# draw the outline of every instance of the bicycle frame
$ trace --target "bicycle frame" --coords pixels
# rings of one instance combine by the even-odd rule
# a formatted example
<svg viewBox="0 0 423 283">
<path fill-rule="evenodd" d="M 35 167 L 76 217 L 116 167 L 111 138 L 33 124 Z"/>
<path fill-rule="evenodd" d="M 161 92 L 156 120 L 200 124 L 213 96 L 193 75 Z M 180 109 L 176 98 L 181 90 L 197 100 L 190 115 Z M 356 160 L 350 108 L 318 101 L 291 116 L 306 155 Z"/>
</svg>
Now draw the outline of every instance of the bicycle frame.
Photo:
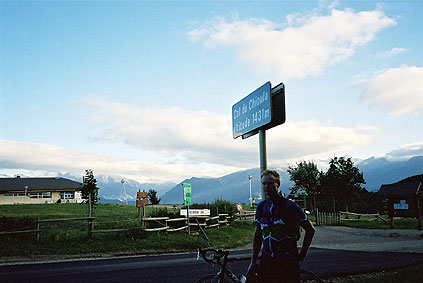
<svg viewBox="0 0 423 283">
<path fill-rule="evenodd" d="M 217 273 L 215 278 L 217 278 L 219 282 L 226 282 L 229 280 L 236 283 L 242 283 L 242 281 L 227 267 L 227 263 L 232 261 L 247 260 L 251 257 L 241 257 L 229 258 L 230 251 L 224 250 L 217 250 L 210 248 L 203 250 L 198 247 L 197 262 L 201 256 L 206 262 L 213 264 L 217 264 L 220 266 L 220 270 Z M 300 269 L 300 273 L 317 282 L 324 282 L 312 272 L 304 269 Z"/>
<path fill-rule="evenodd" d="M 210 249 L 203 250 L 199 248 L 198 250 L 197 257 L 197 261 L 200 257 L 201 256 L 205 261 L 213 264 L 217 263 L 221 268 L 220 269 L 216 275 L 219 280 L 219 282 L 223 282 L 225 275 L 233 281 L 233 282 L 238 283 L 242 283 L 242 281 L 227 267 L 227 263 L 231 261 L 238 260 L 240 259 L 233 259 L 233 260 L 228 258 L 229 254 L 229 252 L 227 251 Z M 212 253 L 211 254 L 207 256 L 207 255 L 210 251 Z M 222 261 L 223 258 L 223 263 Z"/>
<path fill-rule="evenodd" d="M 206 262 L 214 264 L 217 263 L 221 267 L 220 269 L 214 278 L 217 278 L 219 283 L 221 282 L 225 282 L 227 278 L 233 282 L 238 283 L 242 283 L 242 281 L 227 267 L 227 263 L 233 261 L 244 260 L 248 260 L 252 258 L 249 257 L 228 258 L 230 252 L 226 250 L 217 250 L 210 248 L 209 242 L 208 238 L 206 234 L 200 225 L 197 220 L 198 227 L 204 239 L 208 243 L 209 248 L 203 250 L 200 248 L 197 249 L 197 262 L 201 256 Z M 312 272 L 300 268 L 300 273 L 304 274 L 310 277 L 318 282 L 324 282 Z M 212 252 L 208 257 L 207 252 Z M 223 264 L 221 261 L 223 257 Z M 199 281 L 204 278 L 203 276 Z M 213 276 L 212 274 L 208 276 Z"/>
</svg>

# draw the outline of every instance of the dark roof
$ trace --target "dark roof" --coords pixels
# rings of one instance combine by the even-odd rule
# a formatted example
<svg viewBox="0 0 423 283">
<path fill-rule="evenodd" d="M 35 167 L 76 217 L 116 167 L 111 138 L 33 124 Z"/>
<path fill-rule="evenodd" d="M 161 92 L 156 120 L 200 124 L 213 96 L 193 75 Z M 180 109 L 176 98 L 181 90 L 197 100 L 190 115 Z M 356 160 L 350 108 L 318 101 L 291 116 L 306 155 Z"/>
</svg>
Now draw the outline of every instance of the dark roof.
<svg viewBox="0 0 423 283">
<path fill-rule="evenodd" d="M 423 185 L 423 174 L 419 174 L 421 175 L 417 175 L 409 177 L 398 182 L 399 183 L 416 183 L 421 182 Z"/>
<path fill-rule="evenodd" d="M 24 191 L 27 185 L 27 191 L 40 190 L 61 190 L 59 191 L 68 190 L 77 190 L 82 187 L 82 183 L 70 180 L 65 178 L 59 177 L 45 177 L 29 178 L 20 177 L 16 178 L 0 178 L 0 191 Z"/>
<path fill-rule="evenodd" d="M 421 182 L 406 183 L 402 183 L 398 182 L 400 183 L 389 184 L 385 184 L 381 186 L 379 192 L 378 190 L 378 194 L 385 195 L 415 195 L 419 192 L 422 193 L 422 189 L 423 187 Z"/>
</svg>

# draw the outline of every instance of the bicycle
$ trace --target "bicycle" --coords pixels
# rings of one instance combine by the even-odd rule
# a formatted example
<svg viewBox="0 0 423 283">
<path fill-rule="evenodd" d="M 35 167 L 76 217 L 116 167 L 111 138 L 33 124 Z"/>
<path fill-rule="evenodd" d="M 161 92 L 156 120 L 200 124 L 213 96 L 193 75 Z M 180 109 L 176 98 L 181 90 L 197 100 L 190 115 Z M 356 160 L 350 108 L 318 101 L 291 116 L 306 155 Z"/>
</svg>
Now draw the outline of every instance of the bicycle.
<svg viewBox="0 0 423 283">
<path fill-rule="evenodd" d="M 210 248 L 204 249 L 198 248 L 197 253 L 197 261 L 202 257 L 206 262 L 220 265 L 220 270 L 215 274 L 210 274 L 203 277 L 198 280 L 197 283 L 231 283 L 229 282 L 238 283 L 244 283 L 246 278 L 243 276 L 239 278 L 228 268 L 227 263 L 229 262 L 243 260 L 249 260 L 252 258 L 250 256 L 238 257 L 229 258 L 230 251 L 226 250 L 214 249 Z M 304 269 L 300 269 L 301 279 L 302 282 L 317 282 L 322 283 L 323 281 L 316 275 L 312 272 Z"/>
<path fill-rule="evenodd" d="M 210 247 L 209 240 L 205 232 L 197 220 L 198 227 L 201 234 L 203 238 L 207 243 L 209 248 L 205 249 L 197 248 L 197 261 L 202 257 L 206 262 L 220 265 L 220 270 L 215 274 L 210 274 L 203 277 L 198 280 L 197 283 L 215 283 L 213 282 L 222 283 L 243 283 L 247 280 L 244 275 L 240 278 L 239 278 L 228 268 L 227 264 L 228 262 L 244 260 L 251 260 L 251 256 L 235 257 L 229 258 L 230 251 L 226 250 L 214 249 Z M 323 281 L 316 275 L 312 272 L 304 269 L 300 269 L 301 281 L 306 282 L 316 282 L 323 283 Z M 255 276 L 259 275 L 255 271 Z M 255 268 L 256 271 L 258 270 L 258 268 Z"/>
</svg>

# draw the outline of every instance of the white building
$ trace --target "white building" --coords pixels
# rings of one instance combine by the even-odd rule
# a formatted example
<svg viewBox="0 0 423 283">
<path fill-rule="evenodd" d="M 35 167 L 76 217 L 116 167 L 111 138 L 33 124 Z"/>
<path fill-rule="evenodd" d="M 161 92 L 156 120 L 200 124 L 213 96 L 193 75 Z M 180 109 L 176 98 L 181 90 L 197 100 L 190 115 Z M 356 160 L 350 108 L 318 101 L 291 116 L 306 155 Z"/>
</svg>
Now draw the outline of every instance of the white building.
<svg viewBox="0 0 423 283">
<path fill-rule="evenodd" d="M 83 201 L 81 197 L 81 191 L 82 183 L 59 177 L 48 177 L 26 178 L 18 176 L 14 178 L 0 178 L 0 204 L 36 204 L 55 203 L 59 202 L 66 203 L 79 203 Z"/>
</svg>

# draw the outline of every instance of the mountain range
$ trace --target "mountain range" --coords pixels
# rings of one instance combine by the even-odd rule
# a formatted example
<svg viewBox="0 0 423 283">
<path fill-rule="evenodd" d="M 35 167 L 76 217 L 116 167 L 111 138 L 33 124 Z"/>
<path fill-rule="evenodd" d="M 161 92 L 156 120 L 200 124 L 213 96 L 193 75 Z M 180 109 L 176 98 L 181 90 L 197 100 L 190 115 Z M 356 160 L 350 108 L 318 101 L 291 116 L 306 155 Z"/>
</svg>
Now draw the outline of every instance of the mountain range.
<svg viewBox="0 0 423 283">
<path fill-rule="evenodd" d="M 249 203 L 250 193 L 250 180 L 247 176 L 252 175 L 251 184 L 251 192 L 253 199 L 259 200 L 261 189 L 259 168 L 252 168 L 227 175 L 217 178 L 200 178 L 194 177 L 185 180 L 178 184 L 174 182 L 158 183 L 142 183 L 126 178 L 124 183 L 126 194 L 126 199 L 124 192 L 122 182 L 123 177 L 117 176 L 96 175 L 97 185 L 100 189 L 99 192 L 100 202 L 105 203 L 122 203 L 135 204 L 136 192 L 141 191 L 147 192 L 151 189 L 155 190 L 161 199 L 160 203 L 164 204 L 183 203 L 183 198 L 182 183 L 189 183 L 192 187 L 192 198 L 194 203 L 207 203 L 221 198 L 236 203 Z M 394 161 L 383 158 L 372 157 L 357 163 L 356 165 L 363 174 L 366 183 L 364 186 L 367 190 L 373 192 L 378 191 L 381 185 L 394 183 L 411 176 L 423 174 L 423 156 L 416 156 L 404 161 Z M 288 168 L 276 168 L 281 177 L 281 184 L 280 188 L 284 193 L 288 193 L 293 184 L 289 179 Z M 70 173 L 61 173 L 57 176 L 63 177 L 80 182 L 82 182 L 82 176 L 77 176 Z M 10 177 L 1 173 L 0 177 Z"/>
<path fill-rule="evenodd" d="M 251 184 L 252 189 L 252 197 L 258 199 L 261 190 L 259 168 L 236 172 L 219 178 L 193 178 L 185 180 L 181 183 L 190 183 L 192 187 L 192 194 L 193 202 L 199 203 L 208 202 L 212 202 L 216 199 L 222 198 L 234 202 L 249 203 L 249 183 L 248 174 L 253 176 Z M 397 182 L 405 178 L 423 173 L 423 156 L 416 156 L 404 161 L 391 161 L 385 158 L 378 158 L 372 157 L 356 164 L 357 168 L 362 172 L 366 183 L 364 186 L 367 190 L 373 192 L 378 191 L 381 185 Z M 162 196 L 162 203 L 183 203 L 183 198 L 182 189 L 180 183 Z M 289 192 L 293 184 L 289 179 L 289 175 L 286 168 L 281 168 L 277 170 L 281 176 L 281 184 L 280 188 L 285 194 Z"/>
</svg>

